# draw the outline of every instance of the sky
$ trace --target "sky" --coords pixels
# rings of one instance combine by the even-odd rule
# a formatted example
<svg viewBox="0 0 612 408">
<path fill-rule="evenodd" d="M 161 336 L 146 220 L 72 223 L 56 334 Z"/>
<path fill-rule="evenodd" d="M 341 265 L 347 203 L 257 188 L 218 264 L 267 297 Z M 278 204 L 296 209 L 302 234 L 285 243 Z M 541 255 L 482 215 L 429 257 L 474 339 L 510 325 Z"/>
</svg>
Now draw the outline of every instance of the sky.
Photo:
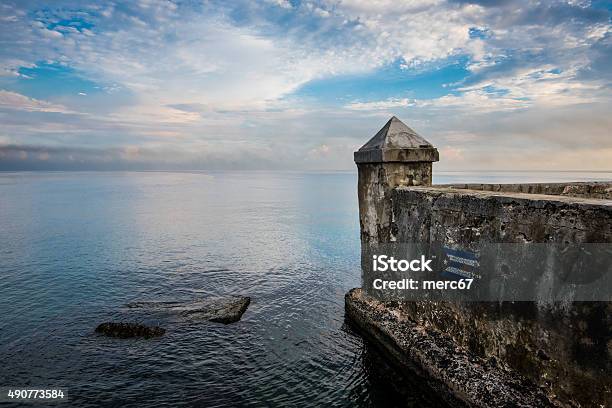
<svg viewBox="0 0 612 408">
<path fill-rule="evenodd" d="M 612 170 L 612 1 L 449 0 L 191 1 L 146 0 L 122 1 L 0 1 L 0 170 L 274 170 L 354 170 L 353 154 L 394 114 L 439 149 L 440 159 L 435 170 Z"/>
</svg>

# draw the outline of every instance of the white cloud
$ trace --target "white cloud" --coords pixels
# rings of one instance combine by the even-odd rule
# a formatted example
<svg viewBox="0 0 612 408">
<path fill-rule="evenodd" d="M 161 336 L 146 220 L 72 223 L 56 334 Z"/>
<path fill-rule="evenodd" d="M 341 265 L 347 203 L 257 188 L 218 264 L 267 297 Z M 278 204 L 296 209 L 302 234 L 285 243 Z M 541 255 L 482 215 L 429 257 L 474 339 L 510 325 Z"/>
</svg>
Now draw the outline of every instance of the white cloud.
<svg viewBox="0 0 612 408">
<path fill-rule="evenodd" d="M 330 151 L 330 146 L 326 144 L 322 144 L 314 148 L 309 151 L 309 155 L 316 158 L 329 155 Z"/>
<path fill-rule="evenodd" d="M 471 152 L 461 145 L 480 142 L 485 133 L 471 127 L 474 123 L 541 109 L 550 111 L 580 104 L 610 104 L 606 81 L 581 77 L 594 58 L 593 44 L 609 41 L 610 25 L 593 17 L 569 18 L 563 2 L 525 2 L 486 7 L 442 0 L 394 1 L 390 0 L 306 2 L 294 7 L 288 0 L 242 5 L 239 22 L 231 20 L 233 4 L 228 3 L 216 9 L 204 2 L 201 10 L 167 1 L 142 0 L 115 7 L 110 3 L 101 6 L 84 4 L 79 11 L 53 7 L 27 12 L 4 8 L 0 32 L 8 46 L 0 50 L 0 76 L 9 81 L 20 75 L 18 69 L 44 61 L 64 64 L 99 85 L 99 91 L 87 91 L 87 98 L 73 91 L 53 104 L 6 91 L 0 92 L 0 108 L 31 112 L 90 112 L 86 115 L 42 115 L 39 123 L 8 115 L 1 132 L 25 143 L 41 135 L 68 143 L 99 143 L 143 148 L 122 152 L 142 159 L 153 142 L 157 152 L 179 150 L 195 156 L 212 151 L 226 157 L 239 151 L 241 157 L 251 154 L 264 161 L 279 150 L 287 151 L 287 163 L 298 166 L 304 159 L 313 165 L 352 167 L 351 150 L 372 135 L 362 129 L 376 130 L 391 112 L 401 112 L 433 134 L 445 135 L 445 125 L 456 131 L 455 139 L 443 139 L 440 145 L 454 161 L 469 160 Z M 470 72 L 469 81 L 449 84 L 447 95 L 430 100 L 416 99 L 411 89 L 398 89 L 394 97 L 376 101 L 364 99 L 359 93 L 337 96 L 354 100 L 342 109 L 334 106 L 322 110 L 315 104 L 291 95 L 303 85 L 315 79 L 370 72 L 397 60 L 409 73 L 428 71 L 454 56 L 462 56 Z M 512 139 L 525 132 L 553 139 L 545 129 L 533 127 L 517 133 L 505 132 Z M 90 28 L 69 25 L 73 13 L 91 24 Z M 96 112 L 100 93 L 120 103 L 109 103 Z M 483 38 L 469 38 L 472 26 L 481 30 Z M 584 133 L 588 133 L 595 121 L 583 121 Z M 511 122 L 515 129 L 523 123 Z M 530 123 L 543 119 L 533 116 Z M 287 27 L 285 16 L 292 17 Z M 283 24 L 274 18 L 281 15 Z"/>
<path fill-rule="evenodd" d="M 417 104 L 414 100 L 406 98 L 390 98 L 388 99 L 379 101 L 363 102 L 353 102 L 345 106 L 345 108 L 352 110 L 366 111 L 371 110 L 386 110 L 396 108 L 401 108 L 410 106 L 414 106 Z"/>
<path fill-rule="evenodd" d="M 482 7 L 471 5 L 448 6 L 441 0 L 421 0 L 400 2 L 389 0 L 372 1 L 347 0 L 336 3 L 329 2 L 335 6 L 335 12 L 351 21 L 359 21 L 359 31 L 365 31 L 373 40 L 367 45 L 377 51 L 375 56 L 381 63 L 398 58 L 402 58 L 409 63 L 416 63 L 435 60 L 457 54 L 468 47 L 470 27 L 480 22 L 484 14 Z"/>
<path fill-rule="evenodd" d="M 291 3 L 287 0 L 267 0 L 267 1 L 280 7 L 286 9 L 292 9 L 293 7 Z"/>
<path fill-rule="evenodd" d="M 324 9 L 320 8 L 315 8 L 313 12 L 318 16 L 322 18 L 326 18 L 330 16 L 330 12 Z"/>
<path fill-rule="evenodd" d="M 17 93 L 4 90 L 0 90 L 0 109 L 34 112 L 45 112 L 68 113 L 74 113 L 74 112 L 61 105 L 28 97 Z"/>
<path fill-rule="evenodd" d="M 263 36 L 248 28 L 239 28 L 222 19 L 193 15 L 172 17 L 173 10 L 165 10 L 163 16 L 167 21 L 161 25 L 150 25 L 140 18 L 138 24 L 130 24 L 130 29 L 112 29 L 92 35 L 83 30 L 66 31 L 66 35 L 53 31 L 58 40 L 54 47 L 41 46 L 32 50 L 29 56 L 33 62 L 43 60 L 60 61 L 96 80 L 119 84 L 138 95 L 142 105 L 200 104 L 213 106 L 218 110 L 234 110 L 265 109 L 310 80 L 341 72 L 355 72 L 369 68 L 365 62 L 354 64 L 360 59 L 335 50 L 313 50 L 288 38 L 274 38 Z M 37 32 L 51 31 L 43 28 L 30 32 L 35 44 Z M 126 22 L 133 23 L 135 16 L 128 16 Z M 115 9 L 114 16 L 120 21 L 119 12 Z"/>
<path fill-rule="evenodd" d="M 476 102 L 475 96 L 483 100 L 495 99 L 503 102 L 507 108 L 515 101 L 517 107 L 524 107 L 534 105 L 547 106 L 551 107 L 584 103 L 602 102 L 611 99 L 605 88 L 605 83 L 596 81 L 588 82 L 582 82 L 576 79 L 578 69 L 570 69 L 566 71 L 560 71 L 550 64 L 535 68 L 518 69 L 511 75 L 499 78 L 488 79 L 474 85 L 460 88 L 466 98 Z M 503 97 L 490 97 L 486 91 L 491 88 L 505 93 Z"/>
<path fill-rule="evenodd" d="M 512 110 L 524 108 L 530 106 L 530 102 L 514 98 L 496 95 L 492 95 L 479 89 L 466 91 L 459 95 L 446 95 L 439 98 L 427 100 L 401 99 L 396 99 L 392 98 L 380 101 L 360 102 L 354 102 L 345 106 L 345 108 L 352 110 L 368 111 L 373 110 L 389 110 L 412 107 L 412 108 L 457 109 L 476 114 L 497 111 Z"/>
<path fill-rule="evenodd" d="M 61 32 L 44 28 L 43 27 L 40 31 L 42 35 L 43 36 L 49 39 L 58 39 L 63 38 L 63 34 Z"/>
<path fill-rule="evenodd" d="M 436 99 L 430 100 L 419 101 L 418 106 L 428 108 L 442 108 L 459 109 L 474 114 L 479 114 L 491 112 L 508 111 L 530 107 L 529 101 L 519 99 L 505 96 L 493 95 L 483 90 L 472 90 L 464 92 L 460 95 L 447 95 Z"/>
</svg>

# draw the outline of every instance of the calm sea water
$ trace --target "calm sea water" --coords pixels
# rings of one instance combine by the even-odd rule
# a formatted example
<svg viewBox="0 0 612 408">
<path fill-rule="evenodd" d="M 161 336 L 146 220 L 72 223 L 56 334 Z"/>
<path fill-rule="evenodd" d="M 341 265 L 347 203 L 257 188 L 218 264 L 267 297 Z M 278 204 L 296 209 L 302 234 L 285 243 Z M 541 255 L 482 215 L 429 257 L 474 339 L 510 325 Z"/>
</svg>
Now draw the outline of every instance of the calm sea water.
<svg viewBox="0 0 612 408">
<path fill-rule="evenodd" d="M 344 323 L 343 295 L 349 289 L 360 285 L 356 175 L 352 173 L 271 173 L 263 172 L 187 173 L 0 173 L 0 386 L 68 388 L 69 406 L 366 406 L 391 406 L 402 400 L 415 407 L 439 404 L 419 381 L 380 369 L 381 361 Z M 143 300 L 190 300 L 223 294 L 245 294 L 254 300 L 240 322 L 231 325 L 173 320 L 156 321 L 168 330 L 164 337 L 149 340 L 103 338 L 92 332 L 101 321 L 126 318 L 122 304 Z M 568 179 L 612 179 L 611 174 L 523 173 L 480 174 L 450 173 L 436 175 L 436 183 L 470 182 L 561 181 Z"/>
</svg>

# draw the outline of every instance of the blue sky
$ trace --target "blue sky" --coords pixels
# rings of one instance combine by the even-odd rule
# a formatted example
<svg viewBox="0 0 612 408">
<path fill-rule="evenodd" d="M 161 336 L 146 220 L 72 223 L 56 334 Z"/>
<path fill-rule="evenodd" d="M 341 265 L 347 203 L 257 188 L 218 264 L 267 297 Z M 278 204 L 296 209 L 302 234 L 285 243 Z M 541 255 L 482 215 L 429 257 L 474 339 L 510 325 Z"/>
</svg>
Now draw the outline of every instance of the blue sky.
<svg viewBox="0 0 612 408">
<path fill-rule="evenodd" d="M 127 2 L 3 1 L 0 10 L 0 169 L 353 169 L 352 153 L 395 114 L 440 149 L 441 160 L 437 168 L 445 170 L 481 169 L 612 170 L 611 71 L 611 2 L 593 1 L 334 0 L 310 1 L 278 0 L 250 2 L 140 0 Z"/>
</svg>

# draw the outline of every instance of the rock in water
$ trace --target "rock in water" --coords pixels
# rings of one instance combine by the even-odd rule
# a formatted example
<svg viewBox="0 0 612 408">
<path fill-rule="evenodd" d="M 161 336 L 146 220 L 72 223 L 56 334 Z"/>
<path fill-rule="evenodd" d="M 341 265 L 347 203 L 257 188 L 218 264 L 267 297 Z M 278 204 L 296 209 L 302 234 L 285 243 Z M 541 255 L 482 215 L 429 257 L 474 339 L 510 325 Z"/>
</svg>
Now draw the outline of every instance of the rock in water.
<svg viewBox="0 0 612 408">
<path fill-rule="evenodd" d="M 160 336 L 165 333 L 165 329 L 158 326 L 148 326 L 136 323 L 122 322 L 106 322 L 99 325 L 95 330 L 95 332 L 111 337 L 124 338 L 143 337 L 147 338 Z"/>
<path fill-rule="evenodd" d="M 228 296 L 226 297 L 213 298 L 189 302 L 179 302 L 175 301 L 163 302 L 135 302 L 125 305 L 131 309 L 141 309 L 147 311 L 169 313 L 193 319 L 198 319 L 227 324 L 239 321 L 244 313 L 247 309 L 251 301 L 250 297 L 242 296 Z"/>
<path fill-rule="evenodd" d="M 225 324 L 229 324 L 240 320 L 242 316 L 247 309 L 250 303 L 250 297 L 243 297 L 233 302 L 229 303 L 223 306 L 219 309 L 214 310 L 212 316 L 208 318 L 209 321 L 221 323 Z"/>
</svg>

